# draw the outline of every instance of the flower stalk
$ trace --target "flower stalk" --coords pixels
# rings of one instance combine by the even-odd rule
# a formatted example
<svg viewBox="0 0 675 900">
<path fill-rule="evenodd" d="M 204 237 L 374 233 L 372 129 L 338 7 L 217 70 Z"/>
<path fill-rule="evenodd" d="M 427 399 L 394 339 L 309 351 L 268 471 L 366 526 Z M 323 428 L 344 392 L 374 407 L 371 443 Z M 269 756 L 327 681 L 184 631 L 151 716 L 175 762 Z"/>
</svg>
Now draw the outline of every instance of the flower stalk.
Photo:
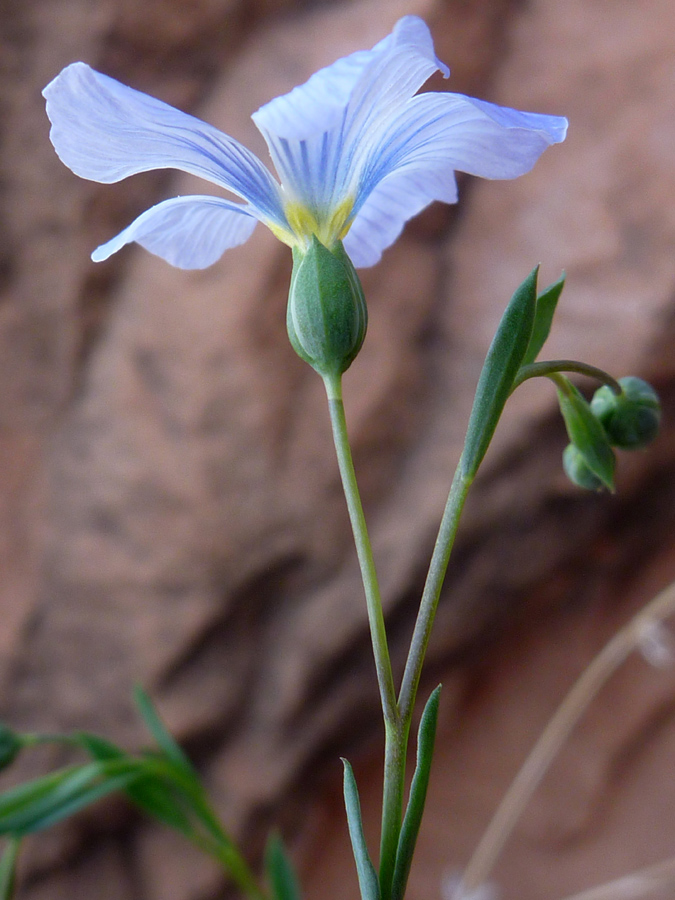
<svg viewBox="0 0 675 900">
<path fill-rule="evenodd" d="M 390 727 L 398 724 L 398 711 L 380 591 L 370 540 L 358 488 L 348 436 L 342 394 L 341 376 L 326 376 L 324 380 L 328 400 L 333 436 L 343 488 L 346 500 L 364 587 L 376 671 L 385 722 Z"/>
</svg>

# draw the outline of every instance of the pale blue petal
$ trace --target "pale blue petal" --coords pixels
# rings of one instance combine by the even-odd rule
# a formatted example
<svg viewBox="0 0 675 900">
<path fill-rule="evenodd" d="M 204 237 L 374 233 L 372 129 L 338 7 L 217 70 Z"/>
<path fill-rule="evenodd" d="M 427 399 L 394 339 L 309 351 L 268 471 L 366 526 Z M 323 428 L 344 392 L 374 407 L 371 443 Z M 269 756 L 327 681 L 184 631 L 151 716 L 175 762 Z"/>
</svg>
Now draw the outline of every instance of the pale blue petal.
<svg viewBox="0 0 675 900">
<path fill-rule="evenodd" d="M 355 53 L 316 73 L 303 85 L 265 105 L 252 116 L 266 140 L 275 165 L 284 185 L 294 197 L 319 213 L 342 201 L 352 190 L 364 136 L 377 129 L 439 68 L 448 75 L 448 69 L 436 58 L 430 33 L 425 23 L 415 16 L 406 16 L 397 23 L 392 33 L 371 50 Z"/>
<path fill-rule="evenodd" d="M 379 182 L 393 171 L 401 170 L 427 172 L 437 183 L 443 171 L 454 170 L 493 179 L 515 178 L 529 171 L 546 148 L 565 139 L 567 127 L 566 118 L 518 111 L 457 94 L 428 93 L 414 97 L 377 133 L 372 133 L 369 138 L 365 164 L 361 172 L 357 209 Z"/>
<path fill-rule="evenodd" d="M 230 202 L 217 197 L 196 195 L 176 198 L 161 202 L 146 211 L 114 238 L 97 248 L 92 254 L 93 261 L 103 261 L 127 244 L 135 241 L 149 251 L 177 267 L 184 269 L 203 269 L 217 261 L 226 250 L 244 243 L 251 235 L 258 221 L 244 205 Z"/>
<path fill-rule="evenodd" d="M 517 111 L 456 94 L 427 93 L 413 97 L 382 127 L 365 141 L 364 160 L 355 208 L 357 215 L 344 241 L 345 248 L 356 266 L 370 266 L 378 261 L 383 250 L 396 240 L 406 221 L 435 199 L 452 204 L 458 199 L 454 170 L 490 178 L 514 178 L 530 170 L 540 155 L 547 147 L 564 139 L 567 126 L 566 119 Z"/>
<path fill-rule="evenodd" d="M 383 250 L 390 246 L 399 236 L 406 221 L 419 213 L 433 200 L 440 199 L 447 203 L 454 203 L 457 199 L 457 187 L 452 171 L 444 171 L 439 179 L 434 179 L 432 173 L 397 170 L 380 182 L 370 194 L 360 210 L 343 242 L 346 251 L 357 268 L 372 266 L 380 260 Z"/>
<path fill-rule="evenodd" d="M 80 62 L 69 65 L 43 91 L 47 104 L 47 113 L 52 123 L 50 137 L 59 157 L 76 174 L 86 179 L 110 184 L 136 173 L 165 168 L 177 169 L 197 175 L 234 193 L 248 201 L 265 217 L 278 224 L 284 224 L 278 186 L 264 165 L 244 146 L 215 128 L 156 99 L 128 87 Z"/>
</svg>

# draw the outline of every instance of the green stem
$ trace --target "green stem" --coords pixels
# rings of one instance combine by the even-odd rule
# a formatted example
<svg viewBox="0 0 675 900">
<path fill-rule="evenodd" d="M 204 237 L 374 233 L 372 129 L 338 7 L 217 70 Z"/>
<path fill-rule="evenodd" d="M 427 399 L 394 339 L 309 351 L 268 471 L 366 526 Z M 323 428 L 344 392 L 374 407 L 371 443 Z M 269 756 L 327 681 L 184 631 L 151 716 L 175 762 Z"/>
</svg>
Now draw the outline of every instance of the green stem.
<svg viewBox="0 0 675 900">
<path fill-rule="evenodd" d="M 364 586 L 372 644 L 385 723 L 393 725 L 398 723 L 398 712 L 380 592 L 372 551 L 356 479 L 347 431 L 340 376 L 325 376 L 324 381 L 327 394 L 334 441 L 343 488 L 346 500 Z"/>
<path fill-rule="evenodd" d="M 409 722 L 400 721 L 394 725 L 386 724 L 383 802 L 379 876 L 381 900 L 390 900 L 403 813 L 406 759 Z"/>
<path fill-rule="evenodd" d="M 420 604 L 401 687 L 398 704 L 401 720 L 408 726 L 411 719 L 425 655 L 443 583 L 465 500 L 473 479 L 464 472 L 463 461 L 461 458 L 455 473 L 434 549 Z"/>
<path fill-rule="evenodd" d="M 580 374 L 597 380 L 608 385 L 617 396 L 622 393 L 621 385 L 610 375 L 603 370 L 589 364 L 567 359 L 554 360 L 537 362 L 526 365 L 521 368 L 512 385 L 511 393 L 522 383 L 531 378 L 545 376 L 553 376 L 558 373 L 569 372 Z"/>
<path fill-rule="evenodd" d="M 368 533 L 357 484 L 347 432 L 340 378 L 325 377 L 324 381 L 328 398 L 334 440 L 342 482 L 351 523 L 364 586 L 372 645 L 385 724 L 385 755 L 380 858 L 380 890 L 382 900 L 389 900 L 402 817 L 408 723 L 402 723 L 398 709 L 386 633 L 381 597 Z"/>
</svg>

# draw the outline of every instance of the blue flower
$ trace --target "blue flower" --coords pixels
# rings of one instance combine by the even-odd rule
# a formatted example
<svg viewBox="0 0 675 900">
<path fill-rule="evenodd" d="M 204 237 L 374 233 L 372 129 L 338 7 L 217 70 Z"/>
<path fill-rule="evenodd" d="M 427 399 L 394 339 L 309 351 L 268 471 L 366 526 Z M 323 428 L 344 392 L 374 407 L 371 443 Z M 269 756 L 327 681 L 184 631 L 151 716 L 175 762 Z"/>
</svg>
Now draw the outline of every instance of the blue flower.
<svg viewBox="0 0 675 900">
<path fill-rule="evenodd" d="M 61 159 L 77 176 L 108 184 L 143 171 L 171 168 L 193 173 L 239 197 L 242 202 L 206 195 L 178 197 L 155 205 L 91 255 L 95 261 L 104 260 L 132 240 L 181 269 L 199 269 L 213 264 L 226 250 L 247 241 L 259 220 L 288 245 L 307 249 L 313 234 L 330 249 L 341 239 L 355 266 L 372 266 L 399 235 L 406 221 L 436 199 L 450 204 L 457 200 L 456 170 L 489 178 L 514 178 L 530 170 L 545 148 L 564 139 L 568 122 L 563 118 L 517 111 L 454 93 L 415 93 L 437 69 L 447 78 L 448 68 L 436 58 L 429 29 L 421 19 L 410 15 L 399 20 L 391 34 L 370 50 L 356 52 L 319 71 L 304 84 L 262 106 L 252 117 L 265 139 L 280 182 L 258 158 L 237 141 L 200 120 L 99 73 L 80 61 L 68 66 L 45 88 L 52 143 Z"/>
</svg>

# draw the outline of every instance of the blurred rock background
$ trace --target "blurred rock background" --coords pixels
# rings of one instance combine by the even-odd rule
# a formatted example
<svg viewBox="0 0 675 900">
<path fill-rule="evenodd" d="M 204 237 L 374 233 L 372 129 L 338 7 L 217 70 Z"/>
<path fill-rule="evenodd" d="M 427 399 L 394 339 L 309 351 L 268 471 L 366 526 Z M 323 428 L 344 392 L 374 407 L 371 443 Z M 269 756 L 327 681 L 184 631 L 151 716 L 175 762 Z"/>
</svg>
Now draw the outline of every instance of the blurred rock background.
<svg viewBox="0 0 675 900">
<path fill-rule="evenodd" d="M 508 296 L 538 260 L 545 284 L 567 271 L 568 281 L 550 343 L 550 356 L 572 356 L 653 380 L 665 400 L 664 433 L 650 452 L 621 458 L 615 497 L 586 495 L 566 483 L 559 464 L 565 438 L 550 387 L 528 384 L 512 399 L 469 505 L 440 610 L 425 689 L 444 681 L 442 724 L 429 813 L 411 883 L 410 900 L 441 898 L 441 881 L 464 864 L 503 791 L 565 690 L 613 632 L 675 574 L 675 452 L 672 417 L 675 400 L 675 9 L 668 0 L 528 0 L 5 0 L 0 11 L 0 168 L 0 714 L 20 729 L 94 729 L 134 747 L 145 740 L 129 701 L 132 684 L 142 681 L 203 771 L 228 825 L 258 854 L 271 820 L 280 823 L 301 867 L 310 897 L 356 897 L 341 808 L 339 754 L 355 760 L 369 828 L 376 824 L 381 732 L 361 591 L 318 378 L 289 349 L 284 318 L 290 254 L 263 229 L 206 272 L 182 273 L 134 247 L 97 266 L 88 253 L 155 201 L 192 190 L 188 177 L 156 172 L 108 187 L 80 181 L 61 165 L 51 149 L 40 89 L 75 58 L 207 119 L 263 154 L 264 146 L 249 117 L 254 109 L 344 53 L 374 44 L 406 12 L 425 16 L 453 76 L 433 85 L 571 119 L 568 142 L 546 153 L 532 174 L 512 183 L 462 182 L 458 207 L 431 207 L 363 278 L 372 318 L 366 346 L 346 378 L 345 396 L 359 473 L 387 606 L 395 663 L 400 666 L 483 356 Z M 654 671 L 638 659 L 613 680 L 574 735 L 530 807 L 495 874 L 505 899 L 557 898 L 672 854 L 675 841 L 675 671 Z M 220 876 L 189 848 L 114 801 L 30 844 L 20 897 L 32 900 L 203 900 L 224 896 Z M 18 766 L 24 777 L 61 762 L 57 755 L 37 754 Z"/>
</svg>

